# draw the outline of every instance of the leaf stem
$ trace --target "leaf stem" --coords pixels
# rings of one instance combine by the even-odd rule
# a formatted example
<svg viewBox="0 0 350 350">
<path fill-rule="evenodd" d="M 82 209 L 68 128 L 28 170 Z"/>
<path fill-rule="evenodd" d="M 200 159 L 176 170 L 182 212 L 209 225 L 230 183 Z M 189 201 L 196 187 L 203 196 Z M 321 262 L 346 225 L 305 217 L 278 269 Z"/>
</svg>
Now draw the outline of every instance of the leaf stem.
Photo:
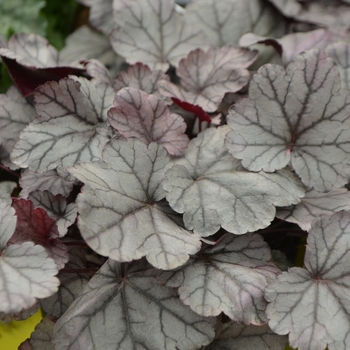
<svg viewBox="0 0 350 350">
<path fill-rule="evenodd" d="M 6 167 L 1 164 L 0 163 L 0 168 L 14 176 L 18 178 L 20 178 L 20 175 L 12 171 Z"/>
</svg>

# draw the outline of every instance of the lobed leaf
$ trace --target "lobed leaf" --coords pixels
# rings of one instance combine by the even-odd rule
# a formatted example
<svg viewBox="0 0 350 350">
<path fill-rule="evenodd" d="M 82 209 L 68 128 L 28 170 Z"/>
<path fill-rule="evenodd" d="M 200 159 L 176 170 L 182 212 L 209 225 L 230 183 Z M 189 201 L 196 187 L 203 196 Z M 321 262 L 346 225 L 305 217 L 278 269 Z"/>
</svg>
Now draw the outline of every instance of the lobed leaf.
<svg viewBox="0 0 350 350">
<path fill-rule="evenodd" d="M 92 348 L 99 349 L 111 348 L 116 349 L 141 349 L 168 350 L 172 349 L 187 350 L 193 350 L 209 343 L 214 337 L 214 330 L 215 320 L 211 318 L 205 318 L 198 315 L 181 303 L 175 290 L 158 284 L 157 279 L 159 272 L 153 269 L 145 268 L 144 264 L 120 264 L 110 259 L 103 266 L 98 273 L 92 278 L 83 292 L 74 302 L 63 316 L 59 319 L 54 328 L 54 341 L 56 350 L 67 350 Z M 108 327 L 96 327 L 102 324 L 108 324 Z"/>
<path fill-rule="evenodd" d="M 108 111 L 109 121 L 112 127 L 117 130 L 119 134 L 126 138 L 134 137 L 142 141 L 147 145 L 153 142 L 157 142 L 165 147 L 170 154 L 179 156 L 182 155 L 187 146 L 189 141 L 188 137 L 185 133 L 186 129 L 186 124 L 181 116 L 171 113 L 165 103 L 159 97 L 131 87 L 119 90 L 115 96 L 114 103 L 114 107 Z"/>
<path fill-rule="evenodd" d="M 175 161 L 175 165 L 166 172 L 162 185 L 166 192 L 166 197 L 171 207 L 176 211 L 184 214 L 184 221 L 186 228 L 204 236 L 212 235 L 221 227 L 230 232 L 237 234 L 241 234 L 269 226 L 275 215 L 275 205 L 284 206 L 299 202 L 299 197 L 304 196 L 304 191 L 299 181 L 288 171 L 273 174 L 248 172 L 243 168 L 238 160 L 233 158 L 224 147 L 224 139 L 229 127 L 225 126 L 217 129 L 208 129 L 198 135 L 196 139 L 191 140 L 184 157 Z"/>
<path fill-rule="evenodd" d="M 5 189 L 1 188 L 0 191 L 0 254 L 4 250 L 9 240 L 13 234 L 15 230 L 17 222 L 17 218 L 15 215 L 15 210 L 11 206 L 12 202 L 11 198 L 11 194 Z"/>
<path fill-rule="evenodd" d="M 329 191 L 334 187 L 340 187 L 348 181 L 349 171 L 350 132 L 349 128 L 350 98 L 348 94 L 340 90 L 340 82 L 339 73 L 335 62 L 326 56 L 324 52 L 317 50 L 310 50 L 298 56 L 288 67 L 286 71 L 281 67 L 276 65 L 266 65 L 260 68 L 258 72 L 251 81 L 249 92 L 249 98 L 239 101 L 231 110 L 228 117 L 228 124 L 234 131 L 230 132 L 226 139 L 226 144 L 233 156 L 242 159 L 242 165 L 252 171 L 263 170 L 269 172 L 281 169 L 290 164 L 307 187 L 313 187 L 319 191 Z"/>
<path fill-rule="evenodd" d="M 278 334 L 289 334 L 289 342 L 292 347 L 296 347 L 300 350 L 318 350 L 325 349 L 327 345 L 330 350 L 344 350 L 350 347 L 349 331 L 350 327 L 350 305 L 349 301 L 350 289 L 349 275 L 350 257 L 349 251 L 350 243 L 350 212 L 341 212 L 330 216 L 321 216 L 314 221 L 308 236 L 306 253 L 304 262 L 305 269 L 294 267 L 283 273 L 265 289 L 265 297 L 270 304 L 266 308 L 267 315 L 271 329 Z"/>
<path fill-rule="evenodd" d="M 80 162 L 86 162 L 99 160 L 105 145 L 112 135 L 112 131 L 108 129 L 107 120 L 107 111 L 112 105 L 114 91 L 110 86 L 102 82 L 95 84 L 83 78 L 69 78 L 54 82 L 49 82 L 37 89 L 35 95 L 35 107 L 39 117 L 21 132 L 20 139 L 14 147 L 11 155 L 13 162 L 22 167 L 29 167 L 31 171 L 42 172 L 61 166 L 66 168 Z"/>
<path fill-rule="evenodd" d="M 225 235 L 218 244 L 203 251 L 198 257 L 194 258 L 179 271 L 172 275 L 168 285 L 172 287 L 179 287 L 178 292 L 182 301 L 198 314 L 204 316 L 217 316 L 222 312 L 235 321 L 247 324 L 261 325 L 267 322 L 265 313 L 266 302 L 263 295 L 264 290 L 268 283 L 272 282 L 280 271 L 272 262 L 269 248 L 259 235 L 248 234 L 243 236 Z"/>
<path fill-rule="evenodd" d="M 53 259 L 47 257 L 47 254 L 44 248 L 31 242 L 25 242 L 20 245 L 16 244 L 10 245 L 2 254 L 0 258 L 0 311 L 7 313 L 16 313 L 25 308 L 29 308 L 36 302 L 36 298 L 44 298 L 56 292 L 60 281 L 55 276 L 58 271 L 57 267 Z"/>
<path fill-rule="evenodd" d="M 172 269 L 185 263 L 189 258 L 189 254 L 195 254 L 200 248 L 199 235 L 192 234 L 180 226 L 173 218 L 174 214 L 167 204 L 158 201 L 163 199 L 165 194 L 160 184 L 170 160 L 165 149 L 160 144 L 152 143 L 147 147 L 144 143 L 135 139 L 123 140 L 113 139 L 106 147 L 103 156 L 104 163 L 87 163 L 78 165 L 68 170 L 85 184 L 82 191 L 77 200 L 78 210 L 80 214 L 78 224 L 82 235 L 90 247 L 101 255 L 120 261 L 129 261 L 146 256 L 147 260 L 155 267 L 163 269 Z"/>
<path fill-rule="evenodd" d="M 113 4 L 115 8 L 115 20 L 118 25 L 111 33 L 111 42 L 114 49 L 117 53 L 126 58 L 127 63 L 133 64 L 137 62 L 141 62 L 148 65 L 151 69 L 159 69 L 165 71 L 169 68 L 169 63 L 177 67 L 179 61 L 184 57 L 192 50 L 198 47 L 206 47 L 207 45 L 205 37 L 200 30 L 176 11 L 174 0 L 136 0 L 131 2 L 126 0 L 116 0 Z"/>
<path fill-rule="evenodd" d="M 181 60 L 177 69 L 177 74 L 183 89 L 168 81 L 162 81 L 158 83 L 160 91 L 163 95 L 170 97 L 174 97 L 187 102 L 201 106 L 205 110 L 209 112 L 215 112 L 224 96 L 228 92 L 234 92 L 238 91 L 249 83 L 250 74 L 246 68 L 250 66 L 257 58 L 257 51 L 253 51 L 246 49 L 226 46 L 219 48 L 210 48 L 207 52 L 201 49 L 197 49 L 189 53 L 187 57 Z"/>
</svg>

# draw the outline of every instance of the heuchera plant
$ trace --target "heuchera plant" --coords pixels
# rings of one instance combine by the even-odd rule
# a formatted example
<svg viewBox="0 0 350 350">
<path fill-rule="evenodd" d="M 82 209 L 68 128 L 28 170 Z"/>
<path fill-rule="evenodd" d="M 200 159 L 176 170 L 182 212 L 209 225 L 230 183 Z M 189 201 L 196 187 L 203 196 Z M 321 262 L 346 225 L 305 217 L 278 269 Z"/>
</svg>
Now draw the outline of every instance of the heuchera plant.
<svg viewBox="0 0 350 350">
<path fill-rule="evenodd" d="M 287 345 L 302 350 L 350 350 L 350 194 L 347 188 L 350 177 L 350 1 L 244 0 L 194 0 L 182 7 L 171 0 L 78 0 L 90 8 L 90 22 L 97 32 L 84 25 L 67 38 L 65 47 L 59 53 L 45 38 L 32 34 L 16 33 L 8 40 L 1 39 L 0 55 L 15 85 L 0 97 L 0 165 L 17 180 L 0 182 L 0 315 L 3 320 L 26 318 L 41 307 L 46 316 L 20 350 L 59 350 L 159 350 L 232 349 L 283 350 Z"/>
</svg>

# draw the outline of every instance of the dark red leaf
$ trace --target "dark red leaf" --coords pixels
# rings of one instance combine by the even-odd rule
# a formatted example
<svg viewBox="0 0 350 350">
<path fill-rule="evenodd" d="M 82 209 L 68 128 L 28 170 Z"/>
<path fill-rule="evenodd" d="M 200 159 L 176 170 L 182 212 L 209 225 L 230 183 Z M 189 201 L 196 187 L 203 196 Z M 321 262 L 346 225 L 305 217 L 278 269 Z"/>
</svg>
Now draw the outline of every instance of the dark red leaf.
<svg viewBox="0 0 350 350">
<path fill-rule="evenodd" d="M 172 101 L 177 105 L 185 110 L 193 113 L 199 118 L 201 122 L 208 122 L 209 124 L 211 123 L 211 119 L 210 117 L 200 106 L 191 104 L 187 102 L 183 101 L 180 100 L 174 97 L 171 97 Z"/>
</svg>

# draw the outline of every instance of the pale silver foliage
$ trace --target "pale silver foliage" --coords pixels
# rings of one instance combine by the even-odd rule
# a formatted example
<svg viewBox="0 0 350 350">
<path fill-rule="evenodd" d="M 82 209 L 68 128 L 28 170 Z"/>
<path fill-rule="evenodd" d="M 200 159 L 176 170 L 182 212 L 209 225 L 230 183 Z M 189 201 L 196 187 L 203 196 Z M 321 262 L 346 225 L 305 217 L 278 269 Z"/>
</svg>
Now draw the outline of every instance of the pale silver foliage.
<svg viewBox="0 0 350 350">
<path fill-rule="evenodd" d="M 148 145 L 152 142 L 156 142 L 164 146 L 171 155 L 182 156 L 188 144 L 189 138 L 185 133 L 187 125 L 181 116 L 170 112 L 164 101 L 155 95 L 151 95 L 143 91 L 131 87 L 129 88 L 124 88 L 117 92 L 114 99 L 114 107 L 108 111 L 108 119 L 112 127 L 116 129 L 120 135 L 126 138 L 135 137 Z"/>
<path fill-rule="evenodd" d="M 192 260 L 176 273 L 172 275 L 168 285 L 174 287 L 179 287 L 178 291 L 181 300 L 199 315 L 207 316 L 217 316 L 222 312 L 235 321 L 247 324 L 261 325 L 267 322 L 265 314 L 266 302 L 263 295 L 264 290 L 268 283 L 272 282 L 280 271 L 272 262 L 269 248 L 259 235 L 248 234 L 243 236 L 235 236 L 227 233 L 214 247 L 210 247 L 201 253 L 200 257 Z"/>
<path fill-rule="evenodd" d="M 59 319 L 54 328 L 54 341 L 56 350 L 90 349 L 113 349 L 194 350 L 210 343 L 214 337 L 215 319 L 201 317 L 182 304 L 175 290 L 158 284 L 157 279 L 159 271 L 147 268 L 143 263 L 121 264 L 109 259 L 90 281 L 82 293 L 74 302 L 65 314 Z"/>
<path fill-rule="evenodd" d="M 124 0 L 115 0 L 113 5 L 115 9 L 114 14 L 115 20 L 118 26 L 112 31 L 110 36 L 112 45 L 115 51 L 126 59 L 127 62 L 131 64 L 141 61 L 152 69 L 159 69 L 165 71 L 169 68 L 169 63 L 176 66 L 182 58 L 186 57 L 190 51 L 199 47 L 207 47 L 206 38 L 193 22 L 187 21 L 182 14 L 177 13 L 174 0 L 136 0 L 132 1 Z"/>
<path fill-rule="evenodd" d="M 174 97 L 192 104 L 201 106 L 206 111 L 215 113 L 226 92 L 236 92 L 248 84 L 250 77 L 250 73 L 246 68 L 250 66 L 257 58 L 259 52 L 246 49 L 226 46 L 219 48 L 212 48 L 207 51 L 200 49 L 195 50 L 189 53 L 187 57 L 181 60 L 177 69 L 177 75 L 180 79 L 180 83 L 183 89 L 168 81 L 162 81 L 158 83 L 160 91 L 163 95 L 170 97 Z"/>
<path fill-rule="evenodd" d="M 189 258 L 189 254 L 195 254 L 200 248 L 200 237 L 187 231 L 172 219 L 173 213 L 165 203 L 158 203 L 166 195 L 160 183 L 169 165 L 170 160 L 164 147 L 153 142 L 148 146 L 136 139 L 123 140 L 113 139 L 106 147 L 103 156 L 104 162 L 79 164 L 68 170 L 85 184 L 82 191 L 77 200 L 78 210 L 80 214 L 78 224 L 82 235 L 90 247 L 100 254 L 119 261 L 129 261 L 146 256 L 147 260 L 155 267 L 163 269 L 172 269 L 185 263 Z"/>
<path fill-rule="evenodd" d="M 64 78 L 58 82 L 51 81 L 39 87 L 35 93 L 35 107 L 39 116 L 27 127 L 21 132 L 20 139 L 15 145 L 11 154 L 12 160 L 18 165 L 36 172 L 42 172 L 53 169 L 59 166 L 68 167 L 80 162 L 86 162 L 99 160 L 105 145 L 113 135 L 112 131 L 107 124 L 107 111 L 112 105 L 114 90 L 107 84 L 101 82 L 94 84 L 85 78 Z"/>
<path fill-rule="evenodd" d="M 196 139 L 191 140 L 184 157 L 175 161 L 175 165 L 167 171 L 162 184 L 167 193 L 166 197 L 173 209 L 180 213 L 184 213 L 184 221 L 186 228 L 204 236 L 212 235 L 221 227 L 232 233 L 241 234 L 254 231 L 268 226 L 275 216 L 275 206 L 285 206 L 298 203 L 300 197 L 304 196 L 304 190 L 300 182 L 288 171 L 271 174 L 262 172 L 256 173 L 246 171 L 241 165 L 239 160 L 233 158 L 224 146 L 224 140 L 229 128 L 225 126 L 217 129 L 208 129 L 198 135 Z"/>
<path fill-rule="evenodd" d="M 289 334 L 289 340 L 291 347 L 301 350 L 323 350 L 328 345 L 328 350 L 347 350 L 350 346 L 350 305 L 349 301 L 350 289 L 350 282 L 349 278 L 350 272 L 350 212 L 339 212 L 331 216 L 321 216 L 314 221 L 308 237 L 304 263 L 305 269 L 294 267 L 283 273 L 265 289 L 265 297 L 270 304 L 266 308 L 267 315 L 271 329 L 278 334 Z"/>
<path fill-rule="evenodd" d="M 210 42 L 211 46 L 222 46 L 226 45 L 237 46 L 240 37 L 247 32 L 254 32 L 259 34 L 268 36 L 279 37 L 285 34 L 285 20 L 275 9 L 266 2 L 261 0 L 251 0 L 247 1 L 235 0 L 194 0 L 186 7 L 188 20 L 194 23 L 205 32 Z"/>
<path fill-rule="evenodd" d="M 13 86 L 8 89 L 7 94 L 0 94 L 0 144 L 1 142 L 0 151 L 1 163 L 13 169 L 18 168 L 10 159 L 9 155 L 14 145 L 19 139 L 20 132 L 37 116 L 35 110 L 15 87 Z"/>
<path fill-rule="evenodd" d="M 30 343 L 32 347 L 33 350 L 54 350 L 54 346 L 52 342 L 52 336 L 54 324 L 54 322 L 52 321 L 46 316 L 37 324 L 33 332 L 30 337 Z M 22 350 L 22 348 L 19 348 L 19 350 Z"/>
<path fill-rule="evenodd" d="M 297 205 L 285 208 L 279 208 L 277 211 L 276 216 L 281 219 L 298 224 L 303 230 L 308 231 L 310 230 L 312 221 L 320 215 L 331 215 L 342 210 L 350 210 L 350 193 L 345 187 L 340 189 L 334 189 L 330 192 L 326 193 L 320 193 L 314 190 L 310 190 L 306 191 L 305 195 Z"/>
<path fill-rule="evenodd" d="M 0 254 L 4 250 L 8 241 L 14 233 L 16 227 L 17 219 L 14 208 L 11 207 L 12 200 L 11 199 L 11 194 L 5 189 L 1 188 L 0 191 Z"/>
<path fill-rule="evenodd" d="M 228 124 L 234 130 L 226 137 L 226 146 L 234 156 L 242 160 L 242 165 L 252 171 L 264 170 L 270 172 L 281 169 L 290 164 L 307 187 L 313 187 L 319 191 L 329 191 L 334 187 L 341 187 L 348 181 L 350 174 L 349 160 L 350 144 L 350 95 L 344 91 L 340 90 L 340 77 L 336 63 L 323 52 L 318 50 L 311 50 L 301 54 L 284 70 L 281 66 L 273 65 L 263 65 L 252 79 L 249 91 L 249 97 L 240 101 L 232 108 L 228 117 Z"/>
<path fill-rule="evenodd" d="M 26 242 L 20 245 L 16 244 L 11 245 L 4 250 L 0 258 L 0 311 L 7 313 L 16 313 L 35 304 L 37 298 L 45 298 L 56 292 L 60 281 L 55 276 L 58 271 L 57 267 L 53 259 L 47 257 L 46 249 L 41 246 L 35 245 L 31 242 Z"/>
</svg>

